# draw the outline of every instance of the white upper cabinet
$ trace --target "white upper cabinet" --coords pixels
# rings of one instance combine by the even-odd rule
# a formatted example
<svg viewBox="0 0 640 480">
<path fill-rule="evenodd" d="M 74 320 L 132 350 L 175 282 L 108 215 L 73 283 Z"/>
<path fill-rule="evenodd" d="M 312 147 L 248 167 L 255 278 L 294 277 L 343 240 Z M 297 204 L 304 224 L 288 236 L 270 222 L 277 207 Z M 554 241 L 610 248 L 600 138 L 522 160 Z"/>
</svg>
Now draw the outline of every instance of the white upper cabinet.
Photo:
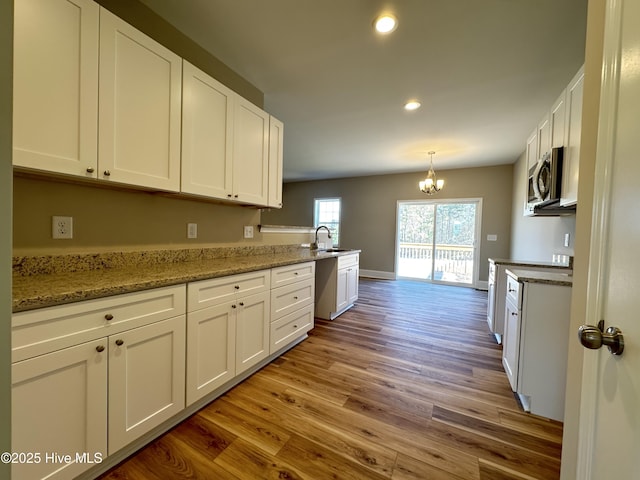
<svg viewBox="0 0 640 480">
<path fill-rule="evenodd" d="M 551 133 L 552 129 L 550 121 L 550 115 L 548 112 L 543 118 L 538 125 L 537 132 L 538 132 L 537 139 L 538 144 L 537 149 L 537 160 L 543 158 L 545 154 L 551 152 Z"/>
<path fill-rule="evenodd" d="M 182 62 L 180 57 L 106 10 L 100 9 L 100 47 L 99 136 L 99 179 L 171 191 L 180 191 L 181 86 L 182 80 Z"/>
<path fill-rule="evenodd" d="M 235 93 L 187 61 L 183 61 L 182 150 L 182 171 L 181 190 L 187 193 L 227 199 L 227 194 L 232 191 L 232 151 L 233 113 Z"/>
<path fill-rule="evenodd" d="M 564 206 L 573 205 L 577 202 L 580 155 L 582 110 L 583 96 L 584 68 L 582 67 L 573 78 L 566 90 L 566 123 L 565 130 L 566 134 L 565 141 L 565 147 L 563 163 L 563 178 L 560 204 Z"/>
<path fill-rule="evenodd" d="M 566 113 L 566 91 L 565 89 L 552 106 L 550 113 L 551 129 L 551 136 L 550 140 L 551 148 L 563 147 L 565 143 Z"/>
<path fill-rule="evenodd" d="M 282 208 L 282 193 L 283 171 L 283 153 L 284 127 L 282 122 L 272 116 L 270 117 L 269 136 L 269 189 L 268 206 L 278 208 Z"/>
<path fill-rule="evenodd" d="M 13 123 L 13 165 L 80 176 L 96 177 L 97 165 L 98 47 L 99 6 L 91 0 L 15 0 Z"/>
<path fill-rule="evenodd" d="M 264 111 L 242 97 L 237 95 L 234 116 L 233 167 L 233 200 L 260 205 L 267 205 L 268 197 L 269 149 L 269 114 Z"/>
<path fill-rule="evenodd" d="M 267 206 L 269 197 L 269 186 L 270 122 L 269 115 L 194 66 L 184 60 L 182 155 L 182 192 L 251 204 Z M 275 140 L 282 140 L 280 135 Z"/>
</svg>

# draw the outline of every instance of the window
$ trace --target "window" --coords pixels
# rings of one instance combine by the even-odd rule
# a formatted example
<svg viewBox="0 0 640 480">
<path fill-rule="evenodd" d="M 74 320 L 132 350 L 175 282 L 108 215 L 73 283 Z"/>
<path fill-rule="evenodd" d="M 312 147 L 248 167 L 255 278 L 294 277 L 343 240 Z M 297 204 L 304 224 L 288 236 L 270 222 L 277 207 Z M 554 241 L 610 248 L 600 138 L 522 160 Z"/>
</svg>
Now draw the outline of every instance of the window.
<svg viewBox="0 0 640 480">
<path fill-rule="evenodd" d="M 340 220 L 341 198 L 322 198 L 314 200 L 314 228 L 325 224 L 331 231 L 331 235 L 334 247 L 339 245 L 340 237 Z"/>
</svg>

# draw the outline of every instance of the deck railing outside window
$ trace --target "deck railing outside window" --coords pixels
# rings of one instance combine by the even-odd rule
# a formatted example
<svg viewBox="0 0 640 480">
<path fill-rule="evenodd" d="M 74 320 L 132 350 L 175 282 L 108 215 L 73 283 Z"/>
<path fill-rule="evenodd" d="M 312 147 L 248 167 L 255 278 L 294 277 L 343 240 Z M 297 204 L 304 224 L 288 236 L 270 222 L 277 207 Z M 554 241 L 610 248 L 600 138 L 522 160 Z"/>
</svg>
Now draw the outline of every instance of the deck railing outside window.
<svg viewBox="0 0 640 480">
<path fill-rule="evenodd" d="M 473 246 L 435 244 L 435 268 L 432 277 L 433 254 L 434 250 L 432 244 L 408 243 L 399 243 L 398 275 L 402 276 L 466 283 L 472 283 L 473 265 Z"/>
</svg>

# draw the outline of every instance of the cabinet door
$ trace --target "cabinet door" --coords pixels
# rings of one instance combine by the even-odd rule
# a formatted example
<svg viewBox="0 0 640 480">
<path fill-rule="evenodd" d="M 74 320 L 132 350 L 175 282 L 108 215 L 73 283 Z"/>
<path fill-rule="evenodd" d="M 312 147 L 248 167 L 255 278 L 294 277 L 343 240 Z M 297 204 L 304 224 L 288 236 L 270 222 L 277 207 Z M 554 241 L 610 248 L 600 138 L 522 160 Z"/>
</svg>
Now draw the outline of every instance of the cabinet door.
<svg viewBox="0 0 640 480">
<path fill-rule="evenodd" d="M 518 373 L 519 363 L 520 341 L 520 313 L 517 307 L 511 301 L 507 301 L 505 307 L 505 325 L 503 343 L 502 363 L 514 393 L 518 390 Z"/>
<path fill-rule="evenodd" d="M 91 0 L 19 0 L 15 3 L 13 109 L 13 164 L 19 166 L 67 174 L 94 177 L 97 164 L 98 72 L 98 34 L 99 6 Z"/>
<path fill-rule="evenodd" d="M 336 297 L 336 306 L 335 312 L 339 312 L 345 308 L 349 304 L 348 281 L 348 268 L 341 268 L 337 270 L 337 284 Z"/>
<path fill-rule="evenodd" d="M 188 405 L 201 398 L 235 377 L 236 309 L 232 308 L 233 302 L 222 304 L 187 314 L 187 330 L 186 401 Z"/>
<path fill-rule="evenodd" d="M 347 305 L 354 304 L 358 297 L 359 277 L 359 269 L 357 266 L 347 268 Z"/>
<path fill-rule="evenodd" d="M 236 344 L 236 376 L 267 357 L 269 353 L 270 293 L 265 292 L 245 297 L 240 297 L 237 303 Z"/>
<path fill-rule="evenodd" d="M 180 57 L 101 7 L 100 14 L 100 80 L 99 103 L 99 178 L 112 181 L 170 191 L 180 191 L 181 75 L 182 65 Z"/>
<path fill-rule="evenodd" d="M 566 104 L 567 112 L 566 140 L 563 164 L 563 178 L 560 205 L 574 205 L 577 201 L 580 156 L 581 134 L 582 104 L 584 76 L 583 68 L 582 67 L 567 88 Z"/>
<path fill-rule="evenodd" d="M 269 183 L 268 192 L 269 190 L 268 206 L 278 208 L 282 208 L 282 193 L 283 171 L 283 132 L 284 128 L 282 122 L 272 116 L 270 117 L 269 136 Z"/>
<path fill-rule="evenodd" d="M 539 158 L 538 147 L 538 128 L 529 136 L 526 146 L 526 151 L 527 171 L 536 164 Z"/>
<path fill-rule="evenodd" d="M 47 478 L 52 479 L 73 478 L 92 466 L 87 460 L 99 461 L 107 454 L 107 361 L 106 338 L 14 363 L 12 369 L 12 451 L 17 452 L 37 452 L 42 456 L 39 464 L 22 464 L 16 463 L 12 465 L 12 478 L 21 479 Z M 71 455 L 72 463 L 45 461 L 44 457 L 49 451 L 62 455 Z M 84 460 L 75 456 L 88 451 L 89 457 Z"/>
<path fill-rule="evenodd" d="M 233 108 L 234 98 L 238 95 L 208 75 L 186 61 L 183 61 L 182 137 L 182 169 L 181 188 L 183 192 L 225 199 L 232 193 L 232 154 Z"/>
<path fill-rule="evenodd" d="M 268 202 L 269 146 L 269 115 L 265 112 L 248 101 L 238 96 L 236 103 L 234 115 L 233 170 L 233 199 L 247 203 L 266 206 Z"/>
<path fill-rule="evenodd" d="M 550 112 L 551 130 L 551 148 L 564 147 L 566 135 L 565 129 L 566 125 L 566 89 L 553 104 Z"/>
<path fill-rule="evenodd" d="M 547 153 L 551 151 L 551 129 L 550 116 L 548 112 L 543 118 L 538 125 L 538 129 L 537 140 L 538 144 L 537 149 L 537 157 L 541 158 Z"/>
<path fill-rule="evenodd" d="M 185 315 L 172 318 L 109 337 L 109 455 L 114 453 L 129 443 L 182 410 L 185 405 Z"/>
</svg>

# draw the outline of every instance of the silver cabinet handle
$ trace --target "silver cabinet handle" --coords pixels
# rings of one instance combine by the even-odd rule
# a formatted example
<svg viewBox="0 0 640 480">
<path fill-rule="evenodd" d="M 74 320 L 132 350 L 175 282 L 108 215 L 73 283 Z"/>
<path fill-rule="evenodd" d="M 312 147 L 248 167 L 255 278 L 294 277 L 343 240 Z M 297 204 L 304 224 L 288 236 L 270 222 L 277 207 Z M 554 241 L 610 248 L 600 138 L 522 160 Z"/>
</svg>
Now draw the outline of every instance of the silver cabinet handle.
<svg viewBox="0 0 640 480">
<path fill-rule="evenodd" d="M 87 167 L 86 170 L 87 173 L 93 173 L 95 171 L 93 167 L 89 166 L 91 167 Z"/>
<path fill-rule="evenodd" d="M 581 344 L 585 347 L 591 349 L 599 349 L 605 344 L 613 355 L 621 355 L 624 350 L 624 338 L 622 332 L 619 328 L 611 326 L 606 329 L 603 333 L 604 322 L 600 321 L 598 326 L 588 325 L 581 325 L 578 330 L 578 334 Z"/>
</svg>

